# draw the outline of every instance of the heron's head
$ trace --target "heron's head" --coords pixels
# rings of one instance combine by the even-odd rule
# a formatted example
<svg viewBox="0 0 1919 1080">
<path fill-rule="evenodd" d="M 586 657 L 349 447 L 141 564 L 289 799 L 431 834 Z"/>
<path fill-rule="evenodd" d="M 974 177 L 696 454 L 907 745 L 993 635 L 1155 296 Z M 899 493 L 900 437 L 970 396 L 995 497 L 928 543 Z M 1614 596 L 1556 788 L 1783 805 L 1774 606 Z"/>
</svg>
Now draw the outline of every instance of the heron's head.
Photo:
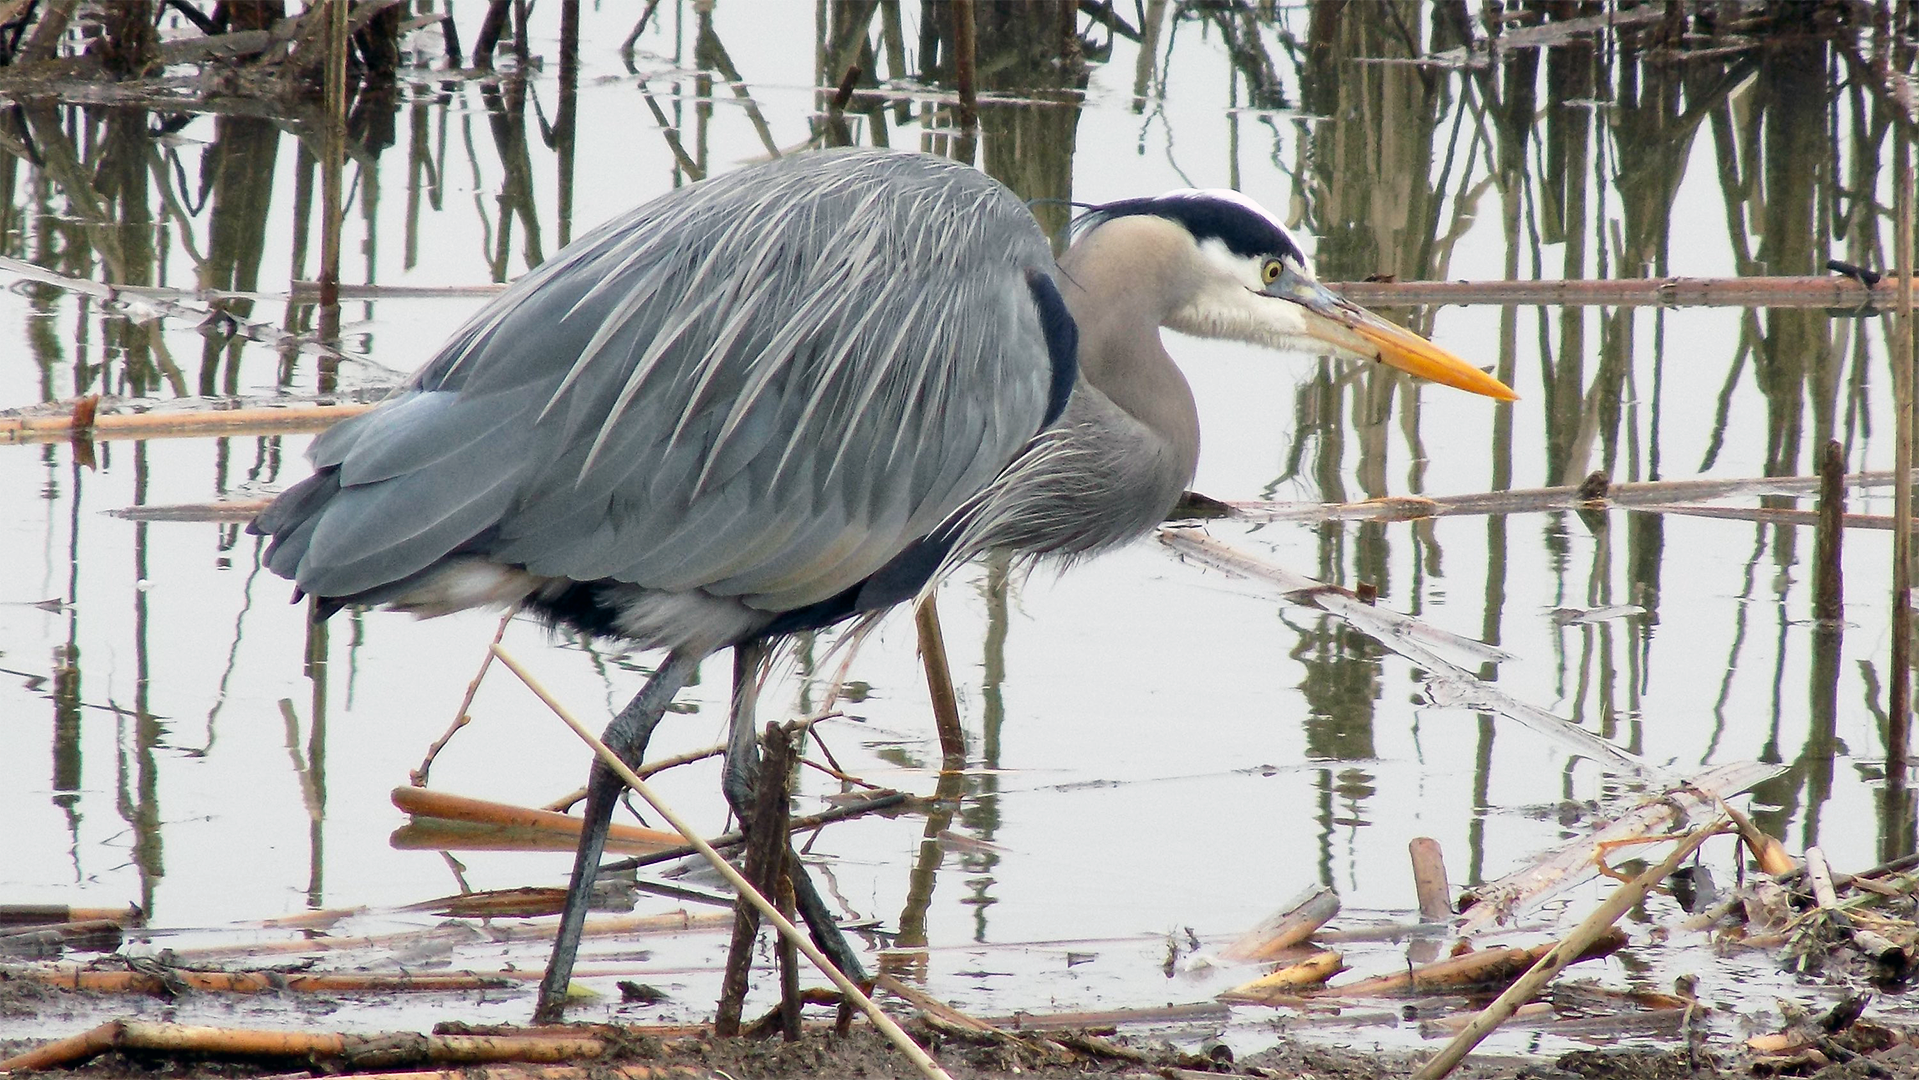
<svg viewBox="0 0 1919 1080">
<path fill-rule="evenodd" d="M 1317 281 L 1311 262 L 1287 228 L 1256 203 L 1236 191 L 1184 189 L 1155 197 L 1124 200 L 1099 206 L 1080 219 L 1080 233 L 1129 217 L 1157 217 L 1177 227 L 1161 233 L 1182 249 L 1175 264 L 1177 298 L 1165 320 L 1166 327 L 1198 336 L 1236 339 L 1275 348 L 1308 349 L 1329 346 L 1343 354 L 1381 361 L 1417 376 L 1501 400 L 1516 400 L 1517 395 L 1504 383 L 1443 348 L 1342 298 Z"/>
</svg>

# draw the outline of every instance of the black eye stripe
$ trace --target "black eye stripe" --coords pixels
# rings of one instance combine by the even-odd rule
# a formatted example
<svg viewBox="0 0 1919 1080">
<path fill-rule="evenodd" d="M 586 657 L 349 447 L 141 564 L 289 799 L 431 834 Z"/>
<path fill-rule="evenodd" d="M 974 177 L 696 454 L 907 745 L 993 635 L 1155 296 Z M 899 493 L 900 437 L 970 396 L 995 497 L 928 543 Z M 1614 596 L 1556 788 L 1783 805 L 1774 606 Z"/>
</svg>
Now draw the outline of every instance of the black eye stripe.
<svg viewBox="0 0 1919 1080">
<path fill-rule="evenodd" d="M 1178 222 L 1192 234 L 1196 241 L 1218 240 L 1234 255 L 1250 258 L 1273 256 L 1303 262 L 1303 254 L 1287 234 L 1263 216 L 1232 201 L 1199 194 L 1129 199 L 1102 205 L 1081 218 L 1081 228 L 1090 228 L 1119 217 L 1143 215 L 1157 216 Z"/>
</svg>

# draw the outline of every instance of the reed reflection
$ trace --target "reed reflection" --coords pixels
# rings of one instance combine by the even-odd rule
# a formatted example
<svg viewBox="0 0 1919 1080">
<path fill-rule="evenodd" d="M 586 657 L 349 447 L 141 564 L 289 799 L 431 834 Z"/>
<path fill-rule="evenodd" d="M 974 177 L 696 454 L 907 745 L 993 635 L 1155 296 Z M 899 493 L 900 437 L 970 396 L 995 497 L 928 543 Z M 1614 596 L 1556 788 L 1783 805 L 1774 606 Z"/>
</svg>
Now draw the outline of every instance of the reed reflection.
<svg viewBox="0 0 1919 1080">
<path fill-rule="evenodd" d="M 113 709 L 118 720 L 115 807 L 131 833 L 131 860 L 138 871 L 141 910 L 153 916 L 158 885 L 165 872 L 157 754 L 167 733 L 150 708 L 152 685 L 150 600 L 148 590 L 137 587 L 132 591 L 135 680 L 131 715 L 116 704 Z M 149 582 L 149 526 L 143 522 L 136 525 L 132 552 L 135 583 Z M 136 443 L 133 449 L 135 505 L 143 504 L 152 479 L 146 443 Z"/>
</svg>

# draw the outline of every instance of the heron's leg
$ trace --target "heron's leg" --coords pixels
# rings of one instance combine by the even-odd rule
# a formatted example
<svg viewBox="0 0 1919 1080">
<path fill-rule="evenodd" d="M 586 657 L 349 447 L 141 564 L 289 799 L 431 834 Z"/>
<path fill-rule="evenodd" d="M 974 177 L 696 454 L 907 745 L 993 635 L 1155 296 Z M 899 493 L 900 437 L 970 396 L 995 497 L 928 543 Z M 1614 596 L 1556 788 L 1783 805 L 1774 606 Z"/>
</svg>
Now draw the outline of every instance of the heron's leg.
<svg viewBox="0 0 1919 1080">
<path fill-rule="evenodd" d="M 590 896 L 611 821 L 623 784 L 613 771 L 597 760 L 591 771 L 583 813 L 582 834 L 557 938 L 541 985 L 534 1020 L 535 1024 L 560 1021 Z M 639 766 L 651 734 L 669 704 L 697 668 L 701 656 L 675 651 L 670 654 L 631 702 L 609 723 L 601 740 L 630 766 Z"/>
<path fill-rule="evenodd" d="M 770 643 L 760 640 L 734 646 L 734 682 L 727 754 L 722 777 L 722 791 L 744 829 L 752 828 L 750 821 L 755 781 L 759 763 L 754 712 L 756 707 L 759 669 L 770 651 Z M 839 928 L 838 921 L 789 843 L 787 865 L 795 895 L 796 909 L 807 924 L 812 941 L 846 975 L 858 983 L 867 979 L 862 964 Z"/>
<path fill-rule="evenodd" d="M 759 761 L 755 716 L 759 682 L 759 670 L 770 651 L 769 644 L 763 639 L 736 644 L 733 648 L 734 667 L 729 731 L 722 775 L 722 792 L 743 828 L 747 826 L 754 802 L 754 789 Z"/>
<path fill-rule="evenodd" d="M 789 842 L 787 863 L 794 892 L 796 910 L 806 922 L 813 942 L 848 978 L 857 983 L 865 983 L 868 979 L 863 966 L 839 927 L 837 917 L 820 894 L 800 858 Z"/>
</svg>

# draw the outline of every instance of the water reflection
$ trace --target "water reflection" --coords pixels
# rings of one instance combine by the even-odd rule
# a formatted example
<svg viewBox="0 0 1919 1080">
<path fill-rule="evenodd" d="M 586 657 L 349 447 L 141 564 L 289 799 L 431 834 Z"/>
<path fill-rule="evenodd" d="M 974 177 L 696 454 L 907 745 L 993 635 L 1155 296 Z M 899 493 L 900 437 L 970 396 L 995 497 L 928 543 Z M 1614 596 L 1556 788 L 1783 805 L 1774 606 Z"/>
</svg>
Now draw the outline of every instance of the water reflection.
<svg viewBox="0 0 1919 1080">
<path fill-rule="evenodd" d="M 410 366 L 459 315 L 384 288 L 511 281 L 617 206 L 762 155 L 836 142 L 918 148 L 975 162 L 1017 192 L 1056 237 L 1088 172 L 1136 163 L 1112 147 L 1105 109 L 1170 156 L 1174 137 L 1224 152 L 1194 183 L 1283 191 L 1327 278 L 1590 277 L 1682 274 L 1819 274 L 1828 258 L 1882 268 L 1891 249 L 1883 195 L 1897 108 L 1870 79 L 1849 78 L 1848 40 L 1812 33 L 1687 55 L 1655 28 L 1501 51 L 1461 70 L 1408 62 L 1484 38 L 1459 5 L 1307 3 L 1302 9 L 1149 1 L 1131 13 L 1080 13 L 1072 2 L 970 4 L 980 105 L 975 130 L 960 115 L 954 4 L 837 0 L 820 5 L 806 39 L 772 47 L 731 4 L 663 3 L 617 71 L 603 54 L 629 18 L 563 4 L 511 40 L 497 71 L 449 71 L 424 47 L 395 81 L 355 79 L 332 176 L 325 118 L 312 107 L 273 117 L 215 101 L 213 113 L 27 101 L 0 112 L 0 251 L 73 278 L 178 289 L 233 321 L 271 320 L 397 367 Z M 1807 624 L 1808 542 L 1787 524 L 1676 526 L 1660 514 L 1612 512 L 1455 525 L 1315 524 L 1298 566 L 1413 612 L 1461 610 L 1452 625 L 1494 644 L 1522 640 L 1528 665 L 1484 665 L 1483 679 L 1514 678 L 1562 715 L 1677 768 L 1750 753 L 1787 766 L 1761 793 L 1760 823 L 1802 845 L 1829 839 L 1836 807 L 1874 801 L 1881 852 L 1912 850 L 1911 805 L 1874 770 L 1885 738 L 1873 634 Z M 1488 313 L 1424 308 L 1393 312 L 1425 332 L 1478 334 L 1499 374 L 1528 397 L 1469 434 L 1446 428 L 1444 405 L 1393 374 L 1323 360 L 1265 419 L 1292 429 L 1271 470 L 1233 492 L 1328 499 L 1577 482 L 1595 469 L 1629 481 L 1700 470 L 1781 475 L 1808 471 L 1811 447 L 1838 439 L 1849 470 L 1883 465 L 1884 329 L 1871 314 L 1792 309 L 1721 313 L 1504 306 Z M 239 576 L 204 623 L 221 629 L 208 672 L 155 667 L 149 593 L 123 584 L 168 579 L 148 523 L 127 531 L 111 609 L 90 586 L 95 476 L 63 449 L 10 450 L 0 469 L 35 470 L 48 509 L 39 559 L 63 604 L 41 631 L 11 630 L 5 653 L 34 668 L 22 694 L 51 704 L 49 798 L 66 823 L 59 840 L 75 880 L 95 873 L 86 850 L 88 722 L 113 715 L 113 796 L 144 906 L 163 893 L 168 755 L 209 755 L 237 679 L 254 603 L 278 584 L 257 579 L 257 548 L 226 522 L 192 555 Z M 1276 743 L 1315 765 L 1306 788 L 1317 877 L 1347 889 L 1360 879 L 1361 830 L 1386 823 L 1379 804 L 1451 739 L 1465 779 L 1455 817 L 1469 884 L 1504 871 L 1513 853 L 1494 851 L 1514 775 L 1538 772 L 1539 744 L 1500 732 L 1492 716 L 1424 718 L 1401 666 L 1341 625 L 1289 611 L 1280 624 L 1297 694 L 1256 712 Z M 383 377 L 371 367 L 315 368 L 308 353 L 235 335 L 219 317 L 189 328 L 36 283 L 8 295 L 8 325 L 29 361 L 4 374 L 7 406 L 100 392 L 154 398 L 272 393 L 291 398 Z M 947 775 L 900 878 L 899 946 L 936 944 L 941 905 L 963 905 L 967 936 L 990 942 L 1015 863 L 995 846 L 1022 804 L 999 770 L 1039 764 L 1008 752 L 1007 735 L 1045 720 L 1041 693 L 1008 673 L 1023 652 L 1019 576 L 994 563 L 977 577 L 971 772 Z M 308 817 L 306 903 L 324 903 L 329 710 L 349 712 L 358 622 L 308 632 L 298 691 L 286 690 L 284 747 Z M 240 495 L 284 484 L 280 437 L 217 439 L 195 492 Z M 130 501 L 149 502 L 157 450 L 102 444 L 102 481 L 130 474 Z M 328 185 L 338 191 L 331 265 L 367 298 L 318 304 L 308 282 L 326 274 Z M 204 736 L 170 727 L 152 708 L 156 683 L 206 716 Z M 1547 625 L 1543 608 L 1636 605 L 1644 612 L 1595 624 Z M 1737 567 L 1721 595 L 1698 594 L 1700 536 Z M 1591 767 L 1554 758 L 1552 795 L 1592 798 Z M 626 189 L 606 194 L 607 141 L 631 141 Z M 1880 600 L 1862 583 L 1849 621 L 1872 621 Z M 929 760 L 910 748 L 873 757 L 915 769 Z M 119 648 L 134 669 L 95 667 Z M 1557 7 L 1515 7 L 1550 23 Z M 528 48 L 557 62 L 532 71 Z"/>
</svg>

